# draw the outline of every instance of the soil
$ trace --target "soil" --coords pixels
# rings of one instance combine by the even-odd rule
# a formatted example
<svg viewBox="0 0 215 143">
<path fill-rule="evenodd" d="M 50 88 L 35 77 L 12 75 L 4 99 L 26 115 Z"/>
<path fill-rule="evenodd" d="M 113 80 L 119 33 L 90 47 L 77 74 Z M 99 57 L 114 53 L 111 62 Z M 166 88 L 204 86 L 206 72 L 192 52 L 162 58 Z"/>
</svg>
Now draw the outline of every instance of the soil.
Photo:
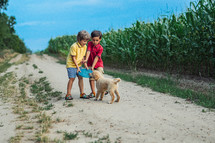
<svg viewBox="0 0 215 143">
<path fill-rule="evenodd" d="M 58 117 L 62 122 L 53 124 L 47 136 L 51 139 L 63 139 L 63 134 L 59 134 L 58 131 L 69 132 L 83 132 L 92 134 L 92 138 L 82 134 L 79 134 L 77 139 L 69 141 L 67 142 L 79 142 L 77 143 L 93 142 L 101 140 L 105 137 L 109 139 L 111 141 L 109 142 L 144 143 L 192 143 L 214 143 L 215 139 L 215 112 L 211 111 L 208 109 L 194 104 L 177 97 L 153 91 L 151 89 L 142 87 L 132 82 L 127 82 L 122 80 L 119 84 L 119 90 L 121 97 L 120 103 L 107 104 L 110 100 L 110 95 L 106 95 L 102 101 L 94 101 L 94 99 L 80 99 L 79 96 L 78 79 L 75 80 L 72 90 L 72 95 L 74 100 L 66 102 L 64 98 L 66 91 L 68 80 L 67 73 L 65 65 L 59 64 L 55 58 L 45 55 L 41 56 L 31 55 L 29 62 L 11 67 L 7 72 L 14 71 L 19 79 L 24 76 L 29 77 L 28 74 L 33 74 L 30 80 L 33 81 L 45 76 L 51 84 L 54 89 L 62 92 L 62 99 L 58 101 L 53 101 L 54 109 L 46 111 L 55 121 Z M 7 112 L 7 116 L 3 111 L 5 107 L 9 108 L 9 105 L 5 103 L 1 103 L 0 109 L 1 111 L 0 124 L 2 123 L 4 127 L 8 127 L 6 125 L 10 124 L 10 127 L 6 128 L 0 127 L 1 132 L 7 132 L 7 134 L 1 134 L 0 142 L 4 142 L 12 136 L 14 136 L 16 122 L 15 120 L 11 121 L 10 118 L 14 116 L 12 112 Z M 84 87 L 85 93 L 89 94 L 91 92 L 88 79 L 84 78 Z M 73 106 L 67 107 L 64 105 L 72 102 Z M 38 69 L 33 68 L 33 64 L 37 65 Z M 107 75 L 103 75 L 108 78 L 114 78 Z M 38 73 L 39 70 L 44 72 L 42 73 Z M 28 93 L 29 97 L 32 93 Z"/>
</svg>

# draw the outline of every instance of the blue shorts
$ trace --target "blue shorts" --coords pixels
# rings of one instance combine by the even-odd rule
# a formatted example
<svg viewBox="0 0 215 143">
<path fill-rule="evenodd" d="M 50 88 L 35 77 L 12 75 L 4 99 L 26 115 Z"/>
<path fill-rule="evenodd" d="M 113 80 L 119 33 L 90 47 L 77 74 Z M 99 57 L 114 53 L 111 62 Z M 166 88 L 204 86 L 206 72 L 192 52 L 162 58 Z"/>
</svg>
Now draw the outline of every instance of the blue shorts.
<svg viewBox="0 0 215 143">
<path fill-rule="evenodd" d="M 68 78 L 76 78 L 76 76 L 78 76 L 77 72 L 77 68 L 67 68 Z M 82 67 L 78 67 L 81 69 L 82 69 Z"/>
</svg>

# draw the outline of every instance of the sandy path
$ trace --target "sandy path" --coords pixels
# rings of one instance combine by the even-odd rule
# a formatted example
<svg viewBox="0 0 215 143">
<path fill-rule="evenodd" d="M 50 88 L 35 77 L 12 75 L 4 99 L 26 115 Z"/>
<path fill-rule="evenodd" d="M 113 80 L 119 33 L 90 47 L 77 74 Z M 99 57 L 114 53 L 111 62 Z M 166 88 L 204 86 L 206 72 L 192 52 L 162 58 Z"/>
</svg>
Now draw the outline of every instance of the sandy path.
<svg viewBox="0 0 215 143">
<path fill-rule="evenodd" d="M 119 90 L 121 97 L 120 103 L 107 104 L 110 99 L 109 95 L 105 96 L 103 101 L 84 100 L 79 98 L 79 91 L 77 79 L 73 85 L 72 94 L 75 99 L 71 102 L 75 105 L 72 107 L 64 107 L 65 100 L 63 99 L 53 103 L 55 108 L 49 112 L 51 113 L 56 112 L 53 116 L 54 119 L 59 118 L 64 121 L 53 125 L 48 136 L 52 138 L 57 138 L 62 139 L 62 134 L 55 133 L 58 131 L 74 132 L 75 131 L 84 131 L 93 134 L 93 138 L 86 137 L 80 135 L 78 139 L 70 142 L 91 142 L 103 137 L 109 135 L 110 141 L 113 142 L 117 141 L 133 143 L 137 142 L 156 143 L 192 143 L 215 143 L 215 112 L 209 112 L 203 113 L 201 109 L 208 110 L 203 107 L 188 103 L 182 99 L 153 91 L 148 88 L 144 88 L 130 82 L 121 81 L 119 84 Z M 68 80 L 65 65 L 58 64 L 54 58 L 47 56 L 40 57 L 35 55 L 32 55 L 28 65 L 24 64 L 20 65 L 18 70 L 15 70 L 19 77 L 33 73 L 36 78 L 46 76 L 54 89 L 61 92 L 66 93 L 66 88 Z M 90 91 L 88 80 L 84 79 L 85 91 L 88 95 Z M 37 65 L 39 69 L 43 71 L 43 74 L 37 74 L 39 73 L 32 68 L 33 63 Z M 8 70 L 12 71 L 15 69 L 12 68 Z M 106 78 L 111 76 L 105 75 Z"/>
<path fill-rule="evenodd" d="M 6 143 L 9 139 L 10 137 L 15 136 L 15 127 L 16 129 L 15 122 L 16 116 L 12 113 L 11 106 L 10 104 L 2 102 L 1 100 L 0 102 L 0 112 L 1 110 L 0 115 L 0 143 Z"/>
</svg>

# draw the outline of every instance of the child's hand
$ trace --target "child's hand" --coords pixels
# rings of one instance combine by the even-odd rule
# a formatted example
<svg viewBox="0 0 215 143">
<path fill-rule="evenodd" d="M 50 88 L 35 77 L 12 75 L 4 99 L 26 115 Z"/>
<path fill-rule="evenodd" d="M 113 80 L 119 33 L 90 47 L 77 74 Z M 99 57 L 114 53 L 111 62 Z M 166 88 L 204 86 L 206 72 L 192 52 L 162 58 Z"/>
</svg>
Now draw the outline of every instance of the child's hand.
<svg viewBox="0 0 215 143">
<path fill-rule="evenodd" d="M 88 66 L 88 69 L 92 70 L 92 67 L 89 68 Z"/>
<path fill-rule="evenodd" d="M 81 72 L 79 67 L 78 69 L 77 67 L 77 73 Z"/>
<path fill-rule="evenodd" d="M 85 63 L 87 63 L 87 60 L 82 60 L 83 65 Z"/>
</svg>

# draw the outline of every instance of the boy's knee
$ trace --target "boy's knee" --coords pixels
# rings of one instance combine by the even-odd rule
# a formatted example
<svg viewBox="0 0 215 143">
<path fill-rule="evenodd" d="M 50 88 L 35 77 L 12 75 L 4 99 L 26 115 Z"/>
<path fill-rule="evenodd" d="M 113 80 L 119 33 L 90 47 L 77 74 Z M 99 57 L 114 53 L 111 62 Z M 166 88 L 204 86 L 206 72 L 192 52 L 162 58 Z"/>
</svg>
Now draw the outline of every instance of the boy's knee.
<svg viewBox="0 0 215 143">
<path fill-rule="evenodd" d="M 74 81 L 76 79 L 74 78 L 69 78 L 70 81 Z"/>
<path fill-rule="evenodd" d="M 78 77 L 79 80 L 83 80 L 83 77 L 79 76 Z"/>
</svg>

